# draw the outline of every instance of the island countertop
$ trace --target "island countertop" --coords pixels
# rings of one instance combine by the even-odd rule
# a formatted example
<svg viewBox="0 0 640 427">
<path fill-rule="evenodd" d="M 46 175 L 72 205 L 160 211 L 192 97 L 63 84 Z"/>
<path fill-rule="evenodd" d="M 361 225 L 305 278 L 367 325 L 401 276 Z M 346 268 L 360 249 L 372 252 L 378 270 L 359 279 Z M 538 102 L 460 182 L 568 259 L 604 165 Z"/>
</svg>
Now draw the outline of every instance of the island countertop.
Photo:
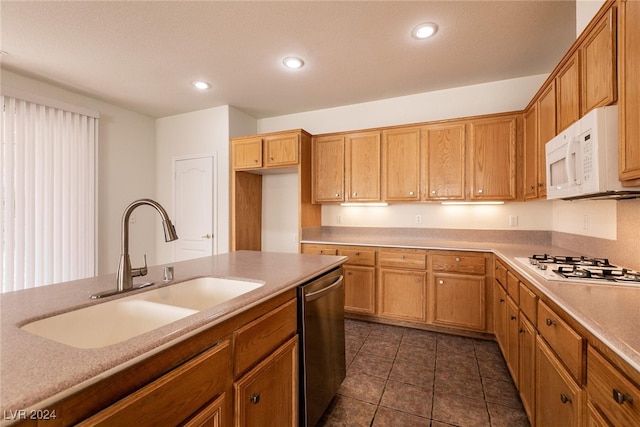
<svg viewBox="0 0 640 427">
<path fill-rule="evenodd" d="M 145 280 L 156 282 L 153 286 L 121 295 L 93 301 L 89 295 L 115 287 L 115 275 L 107 275 L 7 293 L 0 296 L 1 323 L 0 360 L 0 398 L 3 412 L 42 408 L 105 377 L 170 346 L 174 345 L 203 330 L 226 320 L 340 265 L 345 261 L 345 257 L 242 251 L 168 264 L 174 266 L 174 280 L 167 284 L 162 281 L 163 266 L 150 267 Z M 42 318 L 157 288 L 193 278 L 207 276 L 264 282 L 263 286 L 233 299 L 138 336 L 119 343 L 100 348 L 80 349 L 49 340 L 21 330 L 21 326 Z"/>
</svg>

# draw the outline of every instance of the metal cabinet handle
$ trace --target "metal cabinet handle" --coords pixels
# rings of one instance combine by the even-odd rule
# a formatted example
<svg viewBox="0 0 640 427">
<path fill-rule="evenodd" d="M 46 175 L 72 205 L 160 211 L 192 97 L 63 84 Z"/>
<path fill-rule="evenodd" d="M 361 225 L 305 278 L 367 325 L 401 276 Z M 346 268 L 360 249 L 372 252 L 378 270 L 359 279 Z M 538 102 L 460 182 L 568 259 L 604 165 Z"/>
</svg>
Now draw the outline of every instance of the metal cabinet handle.
<svg viewBox="0 0 640 427">
<path fill-rule="evenodd" d="M 249 399 L 251 403 L 256 404 L 258 404 L 260 401 L 260 394 L 255 393 L 251 395 Z"/>
<path fill-rule="evenodd" d="M 352 196 L 355 197 L 357 197 L 357 192 L 353 192 Z"/>
<path fill-rule="evenodd" d="M 572 399 L 568 396 L 567 397 L 564 393 L 560 394 L 560 399 L 563 404 L 572 403 Z"/>
<path fill-rule="evenodd" d="M 431 194 L 434 195 L 436 194 L 436 190 L 431 190 Z"/>
<path fill-rule="evenodd" d="M 200 237 L 206 239 L 210 239 L 214 236 L 212 234 L 208 233 Z"/>
<path fill-rule="evenodd" d="M 547 318 L 546 321 L 546 325 L 548 326 L 552 326 L 556 325 L 557 322 L 549 318 Z"/>
<path fill-rule="evenodd" d="M 340 195 L 339 193 L 335 193 L 335 197 L 337 198 L 341 196 Z"/>
<path fill-rule="evenodd" d="M 443 285 L 444 285 L 444 282 L 441 278 L 439 281 L 438 279 L 438 284 Z"/>
<path fill-rule="evenodd" d="M 500 303 L 505 303 L 505 300 L 501 298 L 500 301 Z"/>
<path fill-rule="evenodd" d="M 460 262 L 462 260 L 458 257 L 456 257 L 455 260 L 456 262 Z"/>
<path fill-rule="evenodd" d="M 627 394 L 618 390 L 614 388 L 613 390 L 612 388 L 612 396 L 614 400 L 615 401 L 619 404 L 623 404 L 625 401 L 631 403 L 633 403 L 633 397 L 629 394 Z"/>
<path fill-rule="evenodd" d="M 516 320 L 517 318 L 517 317 L 512 315 L 510 318 L 512 320 Z"/>
<path fill-rule="evenodd" d="M 414 194 L 413 190 L 412 192 L 411 190 L 409 193 L 410 196 L 413 196 Z"/>
<path fill-rule="evenodd" d="M 482 194 L 483 192 L 482 188 L 481 190 L 480 188 L 478 191 L 478 194 Z"/>
</svg>

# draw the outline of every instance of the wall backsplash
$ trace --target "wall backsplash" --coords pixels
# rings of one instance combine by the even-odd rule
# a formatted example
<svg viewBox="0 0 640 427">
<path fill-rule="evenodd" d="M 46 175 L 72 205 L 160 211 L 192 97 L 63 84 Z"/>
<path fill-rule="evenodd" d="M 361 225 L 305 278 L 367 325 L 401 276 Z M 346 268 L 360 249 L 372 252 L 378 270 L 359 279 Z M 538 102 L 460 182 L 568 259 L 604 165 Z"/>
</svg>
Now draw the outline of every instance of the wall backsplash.
<svg viewBox="0 0 640 427">
<path fill-rule="evenodd" d="M 612 263 L 640 271 L 640 198 L 632 200 L 621 200 L 617 202 L 617 239 L 613 240 L 582 236 L 575 234 L 564 233 L 555 231 L 552 234 L 552 245 L 583 253 L 588 256 L 607 257 Z"/>
</svg>

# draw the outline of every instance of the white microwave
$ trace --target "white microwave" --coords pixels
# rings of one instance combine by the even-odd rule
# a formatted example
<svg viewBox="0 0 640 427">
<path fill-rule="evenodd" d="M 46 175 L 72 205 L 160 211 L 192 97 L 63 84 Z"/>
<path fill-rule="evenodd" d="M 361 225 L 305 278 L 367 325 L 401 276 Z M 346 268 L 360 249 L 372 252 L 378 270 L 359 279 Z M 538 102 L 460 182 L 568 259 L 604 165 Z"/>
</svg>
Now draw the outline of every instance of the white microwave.
<svg viewBox="0 0 640 427">
<path fill-rule="evenodd" d="M 618 178 L 618 105 L 613 105 L 594 109 L 549 141 L 546 145 L 546 167 L 547 199 L 618 198 L 640 196 L 640 187 L 623 187 Z"/>
</svg>

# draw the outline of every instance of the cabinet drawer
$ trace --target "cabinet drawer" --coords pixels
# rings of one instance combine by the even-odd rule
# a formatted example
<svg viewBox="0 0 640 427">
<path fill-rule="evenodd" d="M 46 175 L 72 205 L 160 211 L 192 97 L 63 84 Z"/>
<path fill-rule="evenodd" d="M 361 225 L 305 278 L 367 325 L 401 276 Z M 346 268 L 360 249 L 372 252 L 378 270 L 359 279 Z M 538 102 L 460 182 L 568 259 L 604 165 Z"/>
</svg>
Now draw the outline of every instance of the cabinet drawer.
<svg viewBox="0 0 640 427">
<path fill-rule="evenodd" d="M 520 297 L 520 309 L 524 314 L 532 323 L 536 324 L 537 304 L 537 297 L 528 287 L 521 282 L 519 283 L 520 291 L 519 293 Z"/>
<path fill-rule="evenodd" d="M 583 360 L 583 338 L 578 334 L 551 309 L 547 305 L 540 301 L 538 304 L 537 317 L 537 328 L 540 334 L 558 355 L 575 379 L 582 384 Z"/>
<path fill-rule="evenodd" d="M 380 267 L 402 268 L 411 269 L 426 270 L 427 266 L 426 264 L 427 258 L 426 252 L 417 250 L 415 251 L 395 251 L 385 250 L 379 252 L 379 259 Z"/>
<path fill-rule="evenodd" d="M 519 285 L 520 283 L 518 278 L 514 274 L 507 270 L 507 292 L 518 305 L 520 301 L 519 298 Z"/>
<path fill-rule="evenodd" d="M 507 269 L 505 265 L 503 263 L 496 259 L 495 264 L 495 278 L 506 291 L 507 288 Z"/>
<path fill-rule="evenodd" d="M 450 255 L 437 254 L 432 256 L 433 268 L 434 271 L 453 272 L 468 274 L 474 274 L 485 275 L 485 258 L 481 256 L 473 255 L 452 254 Z"/>
<path fill-rule="evenodd" d="M 210 349 L 142 388 L 79 424 L 81 426 L 148 425 L 178 425 L 217 395 L 221 395 L 231 383 L 230 371 L 231 367 L 231 354 L 229 341 L 227 340 Z"/>
<path fill-rule="evenodd" d="M 305 254 L 333 255 L 337 255 L 337 248 L 335 247 L 307 244 L 302 244 L 302 253 Z"/>
<path fill-rule="evenodd" d="M 235 352 L 235 367 L 234 372 L 236 377 L 245 371 L 261 359 L 272 352 L 280 345 L 297 332 L 297 311 L 296 300 L 293 299 L 272 311 L 237 330 L 234 332 Z"/>
<path fill-rule="evenodd" d="M 363 248 L 351 247 L 349 248 L 342 248 L 338 250 L 338 254 L 342 256 L 346 256 L 349 258 L 346 264 L 356 265 L 371 266 L 375 266 L 375 259 L 376 251 L 369 248 Z"/>
<path fill-rule="evenodd" d="M 587 390 L 589 394 L 590 401 L 615 425 L 625 426 L 640 425 L 640 390 L 624 377 L 616 368 L 599 354 L 595 349 L 589 346 L 587 358 Z"/>
</svg>

